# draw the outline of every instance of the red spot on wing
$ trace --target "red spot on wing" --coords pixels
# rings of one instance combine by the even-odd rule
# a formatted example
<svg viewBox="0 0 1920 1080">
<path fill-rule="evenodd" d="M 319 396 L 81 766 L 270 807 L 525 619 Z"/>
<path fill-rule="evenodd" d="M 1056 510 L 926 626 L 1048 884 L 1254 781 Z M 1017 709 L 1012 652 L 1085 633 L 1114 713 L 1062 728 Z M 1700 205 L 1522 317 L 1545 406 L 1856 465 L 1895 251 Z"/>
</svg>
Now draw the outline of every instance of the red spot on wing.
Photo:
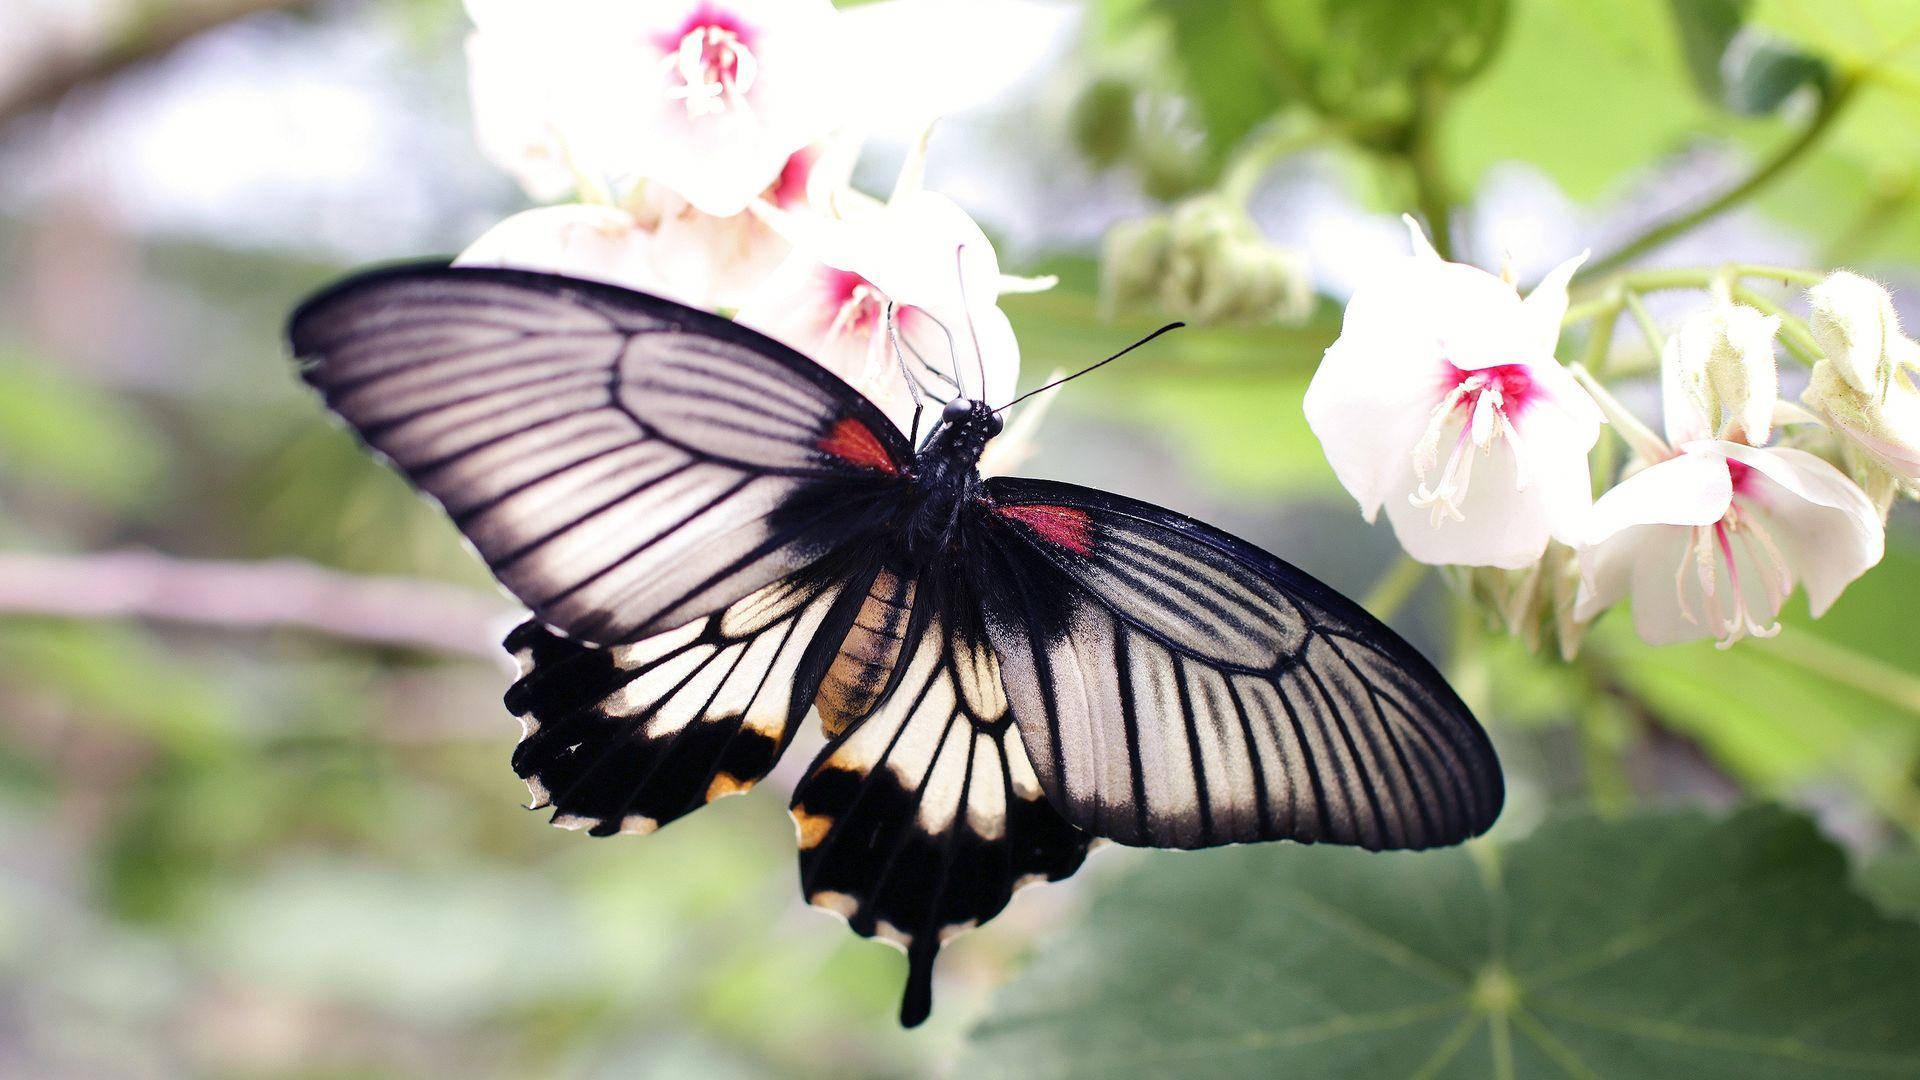
<svg viewBox="0 0 1920 1080">
<path fill-rule="evenodd" d="M 898 467 L 871 429 L 857 419 L 848 417 L 838 420 L 817 445 L 821 450 L 847 463 L 892 474 L 898 472 Z"/>
<path fill-rule="evenodd" d="M 1089 554 L 1092 550 L 1089 516 L 1086 511 L 1076 508 L 1052 505 L 997 506 L 996 511 L 1004 517 L 1024 523 L 1049 542 L 1082 555 Z"/>
</svg>

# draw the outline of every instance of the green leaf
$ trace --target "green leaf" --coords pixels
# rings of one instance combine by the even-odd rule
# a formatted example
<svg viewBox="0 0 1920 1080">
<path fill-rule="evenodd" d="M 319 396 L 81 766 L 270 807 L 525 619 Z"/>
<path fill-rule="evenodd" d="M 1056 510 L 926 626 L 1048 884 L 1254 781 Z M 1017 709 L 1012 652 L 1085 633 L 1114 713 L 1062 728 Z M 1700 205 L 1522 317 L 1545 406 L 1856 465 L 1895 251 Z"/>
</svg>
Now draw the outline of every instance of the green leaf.
<svg viewBox="0 0 1920 1080">
<path fill-rule="evenodd" d="M 1719 820 L 1696 814 L 1656 815 L 1619 822 L 1563 818 L 1511 846 L 1377 855 L 1353 850 L 1248 847 L 1146 860 L 1123 887 L 1095 902 L 1083 925 L 1044 948 L 975 1032 L 955 1075 L 978 1077 L 1495 1077 L 1793 1078 L 1914 1075 L 1919 1070 L 1920 926 L 1887 918 L 1847 889 L 1844 859 L 1803 817 L 1758 807 Z"/>
<path fill-rule="evenodd" d="M 1779 109 L 1798 91 L 1809 86 L 1824 96 L 1832 87 L 1832 72 L 1826 63 L 1786 42 L 1763 33 L 1752 33 L 1744 42 L 1722 90 L 1723 101 L 1733 112 L 1753 116 L 1769 114 Z"/>
<path fill-rule="evenodd" d="M 1882 563 L 1846 592 L 1824 618 L 1812 620 L 1797 599 L 1783 617 L 1783 635 L 1767 641 L 1748 640 L 1723 651 L 1706 640 L 1680 646 L 1648 647 L 1634 637 L 1625 611 L 1616 611 L 1595 627 L 1589 659 L 1605 664 L 1605 671 L 1664 724 L 1700 742 L 1718 765 L 1757 792 L 1784 795 L 1821 781 L 1841 780 L 1883 814 L 1920 836 L 1920 808 L 1912 791 L 1915 765 L 1920 753 L 1920 677 L 1912 674 L 1911 644 L 1887 629 L 1905 624 L 1913 596 L 1920 595 L 1920 551 L 1895 533 Z"/>
<path fill-rule="evenodd" d="M 15 474 L 34 482 L 53 485 L 121 507 L 136 508 L 152 504 L 166 496 L 164 454 L 157 452 L 167 442 L 142 415 L 99 391 L 61 376 L 58 367 L 0 348 L 0 475 Z"/>
<path fill-rule="evenodd" d="M 1496 163 L 1523 161 L 1547 172 L 1575 199 L 1592 202 L 1615 193 L 1620 178 L 1666 154 L 1699 130 L 1713 130 L 1723 119 L 1695 93 L 1665 0 L 1621 0 L 1606 4 L 1574 4 L 1528 0 L 1516 4 L 1507 39 L 1487 72 L 1456 96 L 1440 132 L 1445 156 L 1459 181 L 1474 182 Z"/>
<path fill-rule="evenodd" d="M 1718 102 L 1722 99 L 1725 87 L 1722 63 L 1729 46 L 1744 24 L 1754 0 L 1668 0 L 1679 36 L 1682 54 L 1695 87 L 1707 99 Z"/>
<path fill-rule="evenodd" d="M 1881 856 L 1864 867 L 1859 874 L 1859 885 L 1862 891 L 1888 912 L 1920 920 L 1920 851 L 1908 850 Z"/>
</svg>

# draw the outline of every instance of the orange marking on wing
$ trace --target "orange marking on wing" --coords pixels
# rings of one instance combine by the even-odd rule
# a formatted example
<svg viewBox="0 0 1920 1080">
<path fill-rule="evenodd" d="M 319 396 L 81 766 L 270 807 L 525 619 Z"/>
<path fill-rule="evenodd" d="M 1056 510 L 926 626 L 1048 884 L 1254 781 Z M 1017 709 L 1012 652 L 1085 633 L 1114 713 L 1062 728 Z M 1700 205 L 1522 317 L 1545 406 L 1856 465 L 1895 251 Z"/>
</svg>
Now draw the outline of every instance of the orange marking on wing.
<svg viewBox="0 0 1920 1080">
<path fill-rule="evenodd" d="M 859 420 L 848 417 L 840 419 L 818 443 L 820 449 L 837 458 L 857 466 L 874 469 L 891 474 L 898 473 L 898 468 L 873 432 Z"/>
<path fill-rule="evenodd" d="M 1089 554 L 1092 550 L 1089 517 L 1086 511 L 1076 508 L 1051 505 L 998 506 L 997 512 L 1003 516 L 1025 524 L 1051 543 L 1083 555 Z"/>
</svg>

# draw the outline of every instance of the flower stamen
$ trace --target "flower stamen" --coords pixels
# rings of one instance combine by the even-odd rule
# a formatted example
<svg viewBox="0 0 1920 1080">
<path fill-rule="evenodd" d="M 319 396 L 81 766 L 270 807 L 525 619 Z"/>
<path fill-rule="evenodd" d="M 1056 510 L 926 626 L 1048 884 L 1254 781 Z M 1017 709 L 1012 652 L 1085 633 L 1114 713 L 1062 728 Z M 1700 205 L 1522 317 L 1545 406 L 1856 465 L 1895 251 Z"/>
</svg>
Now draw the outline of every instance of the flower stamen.
<svg viewBox="0 0 1920 1080">
<path fill-rule="evenodd" d="M 1502 365 L 1469 372 L 1448 365 L 1450 386 L 1433 409 L 1428 424 L 1412 455 L 1418 485 L 1408 499 L 1414 507 L 1431 508 L 1431 522 L 1436 528 L 1448 520 L 1465 520 L 1460 507 L 1470 482 L 1474 454 L 1489 455 L 1497 444 L 1505 440 L 1514 458 L 1516 491 L 1529 486 L 1529 475 L 1523 461 L 1522 446 L 1514 418 L 1530 397 L 1534 384 L 1522 365 Z M 1429 480 L 1439 465 L 1438 449 L 1447 427 L 1463 409 L 1465 413 L 1455 444 L 1437 480 Z"/>
<path fill-rule="evenodd" d="M 670 75 L 677 75 L 682 85 L 668 87 L 666 92 L 669 99 L 684 100 L 690 117 L 722 114 L 732 107 L 745 107 L 744 97 L 758 79 L 758 61 L 736 31 L 717 24 L 694 26 L 681 38 L 675 51 L 663 62 Z"/>
</svg>

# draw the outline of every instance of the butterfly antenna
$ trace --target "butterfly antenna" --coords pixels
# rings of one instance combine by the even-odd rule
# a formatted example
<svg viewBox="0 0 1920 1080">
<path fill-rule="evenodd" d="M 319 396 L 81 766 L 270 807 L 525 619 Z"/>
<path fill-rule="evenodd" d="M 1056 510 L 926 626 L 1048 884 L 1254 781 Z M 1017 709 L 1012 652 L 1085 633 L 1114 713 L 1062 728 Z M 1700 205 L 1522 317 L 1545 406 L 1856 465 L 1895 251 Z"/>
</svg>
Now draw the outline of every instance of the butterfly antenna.
<svg viewBox="0 0 1920 1080">
<path fill-rule="evenodd" d="M 917 407 L 923 406 L 923 392 L 918 379 L 909 367 L 899 334 L 895 302 L 889 299 L 885 305 L 883 317 L 886 326 L 892 349 L 909 392 Z"/>
<path fill-rule="evenodd" d="M 964 386 L 959 378 L 959 355 L 957 341 L 951 329 L 941 320 L 922 307 L 917 310 L 931 321 L 939 328 L 946 339 L 953 364 L 951 377 L 927 362 L 916 350 L 914 354 L 927 369 L 953 385 L 957 396 L 966 397 Z"/>
<path fill-rule="evenodd" d="M 971 305 L 967 296 L 965 281 L 964 258 L 966 246 L 963 242 L 956 249 L 956 263 L 957 281 L 963 312 L 976 360 L 976 366 L 980 379 L 980 400 L 985 400 L 987 378 L 984 365 L 984 355 L 978 333 L 972 317 Z M 955 369 L 957 375 L 960 362 L 956 352 L 955 357 Z"/>
<path fill-rule="evenodd" d="M 1161 336 L 1171 331 L 1185 326 L 1185 322 L 1174 322 L 1163 326 L 1109 357 L 1071 374 L 1055 380 L 1019 396 L 993 412 L 998 413 L 1029 398 L 1087 374 L 1122 357 Z"/>
</svg>

